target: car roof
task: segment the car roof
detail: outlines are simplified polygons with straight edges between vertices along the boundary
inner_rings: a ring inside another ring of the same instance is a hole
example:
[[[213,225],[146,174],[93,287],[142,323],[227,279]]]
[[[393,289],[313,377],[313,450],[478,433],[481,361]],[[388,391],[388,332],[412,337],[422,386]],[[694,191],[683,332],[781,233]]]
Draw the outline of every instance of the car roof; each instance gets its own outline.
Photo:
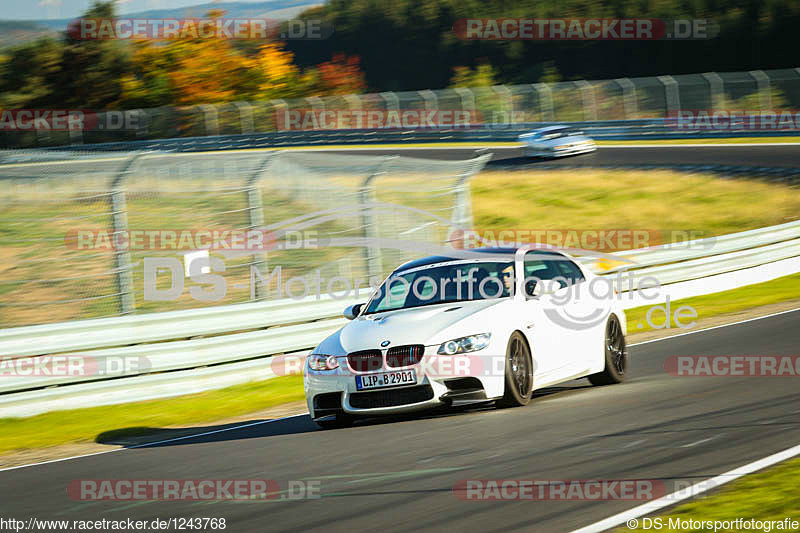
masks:
[[[435,256],[429,256],[407,262],[395,269],[395,272],[408,270],[428,265],[433,264],[451,261],[456,261],[465,259],[465,257],[437,255]],[[508,254],[512,255],[516,253],[519,248],[515,247],[485,247],[463,250],[467,252],[473,252],[481,254]],[[530,253],[539,253],[544,255],[556,253],[560,254],[560,252],[553,250],[530,250]]]
[[[571,126],[565,125],[550,125],[552,126],[548,126],[535,130],[538,133],[545,133],[550,131],[554,131],[571,128]]]

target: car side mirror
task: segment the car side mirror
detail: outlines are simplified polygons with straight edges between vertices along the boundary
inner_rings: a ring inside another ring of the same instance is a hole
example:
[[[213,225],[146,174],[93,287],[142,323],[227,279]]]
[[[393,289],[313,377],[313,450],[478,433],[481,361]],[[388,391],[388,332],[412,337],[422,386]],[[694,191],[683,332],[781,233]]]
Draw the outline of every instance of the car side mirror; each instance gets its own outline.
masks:
[[[352,320],[358,316],[361,312],[362,308],[364,304],[360,303],[358,304],[350,305],[345,309],[343,314],[346,319]]]

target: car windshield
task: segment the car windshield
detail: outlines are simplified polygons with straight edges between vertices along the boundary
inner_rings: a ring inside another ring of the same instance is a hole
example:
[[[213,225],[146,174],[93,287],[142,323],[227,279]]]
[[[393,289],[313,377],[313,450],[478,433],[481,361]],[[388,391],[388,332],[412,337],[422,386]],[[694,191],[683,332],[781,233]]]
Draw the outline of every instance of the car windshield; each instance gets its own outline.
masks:
[[[365,314],[371,314],[389,310],[404,309],[443,303],[507,297],[513,292],[514,266],[512,261],[495,262],[491,261],[470,261],[435,265],[392,274],[378,290],[370,301]]]
[[[542,139],[547,140],[578,135],[582,135],[584,132],[571,128],[562,128],[564,129],[552,130],[544,133],[541,137]]]

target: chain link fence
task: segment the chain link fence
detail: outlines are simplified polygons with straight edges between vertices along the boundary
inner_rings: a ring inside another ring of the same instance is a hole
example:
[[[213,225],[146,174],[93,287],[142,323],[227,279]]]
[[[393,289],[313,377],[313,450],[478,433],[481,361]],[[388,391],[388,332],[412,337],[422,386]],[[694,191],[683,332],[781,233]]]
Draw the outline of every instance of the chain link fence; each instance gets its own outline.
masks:
[[[370,277],[381,277],[402,261],[425,255],[424,245],[443,245],[450,239],[453,225],[466,227],[472,222],[467,180],[487,163],[489,154],[464,161],[437,161],[399,157],[338,155],[318,153],[261,151],[192,154],[153,152],[131,153],[65,153],[25,151],[5,153],[0,168],[0,254],[0,328],[144,312],[165,311],[297,296],[298,279],[322,279],[321,293],[342,288],[325,283],[333,278],[356,280],[365,288]],[[234,246],[234,233],[256,231],[266,239],[264,246]],[[205,272],[220,276],[223,292],[216,283],[189,276]],[[193,273],[188,267],[197,257],[205,259]],[[413,244],[399,249],[392,244],[395,240]],[[280,266],[282,283],[274,274]]]
[[[800,68],[721,73],[712,72],[699,74],[533,84],[334,96],[182,107],[167,107],[103,113],[92,123],[103,124],[102,128],[67,131],[0,131],[0,144],[9,148],[58,146],[155,139],[262,133],[287,130],[283,117],[291,111],[380,112],[415,110],[469,112],[472,121],[482,124],[511,125],[520,123],[562,121],[597,121],[663,118],[682,110],[744,110],[755,111],[800,109]],[[322,129],[348,129],[342,124],[329,125]]]

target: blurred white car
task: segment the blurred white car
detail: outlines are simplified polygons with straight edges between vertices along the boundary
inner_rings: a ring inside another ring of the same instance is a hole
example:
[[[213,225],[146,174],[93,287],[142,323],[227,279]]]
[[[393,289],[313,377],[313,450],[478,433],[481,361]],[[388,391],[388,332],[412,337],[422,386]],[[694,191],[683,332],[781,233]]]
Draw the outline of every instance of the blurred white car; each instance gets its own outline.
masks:
[[[618,301],[598,297],[590,288],[595,277],[566,254],[522,248],[485,248],[474,250],[476,258],[432,256],[406,263],[393,272],[366,303],[349,307],[344,315],[352,321],[320,343],[308,358],[304,370],[305,395],[312,419],[323,427],[340,427],[352,424],[355,418],[410,412],[440,406],[457,406],[495,401],[499,406],[527,405],[536,389],[586,376],[596,385],[623,382],[627,369],[626,320]]]
[[[520,135],[518,139],[524,146],[525,155],[532,157],[554,158],[593,152],[597,149],[595,142],[581,131],[573,127],[562,125],[549,126]]]

